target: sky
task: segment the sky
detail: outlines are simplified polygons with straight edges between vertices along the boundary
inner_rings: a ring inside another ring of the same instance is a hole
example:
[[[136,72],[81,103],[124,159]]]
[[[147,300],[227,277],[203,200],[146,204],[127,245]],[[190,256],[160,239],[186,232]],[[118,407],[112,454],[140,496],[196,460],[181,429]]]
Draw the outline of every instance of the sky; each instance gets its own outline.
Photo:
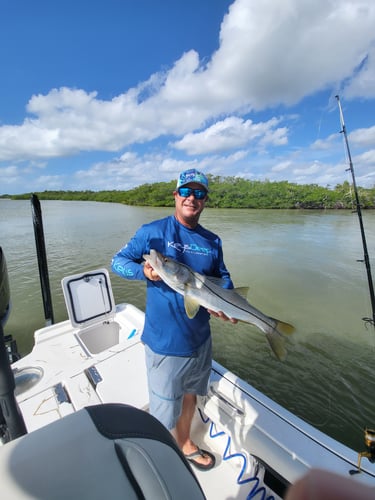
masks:
[[[340,98],[357,184],[364,187],[374,187],[375,180],[375,1],[370,0],[66,0],[59,2],[48,0],[0,0],[0,194],[15,194],[49,190],[127,190],[143,184],[176,179],[182,170],[196,168],[214,176],[235,176],[257,181],[284,181],[333,187],[351,179],[336,95]]]

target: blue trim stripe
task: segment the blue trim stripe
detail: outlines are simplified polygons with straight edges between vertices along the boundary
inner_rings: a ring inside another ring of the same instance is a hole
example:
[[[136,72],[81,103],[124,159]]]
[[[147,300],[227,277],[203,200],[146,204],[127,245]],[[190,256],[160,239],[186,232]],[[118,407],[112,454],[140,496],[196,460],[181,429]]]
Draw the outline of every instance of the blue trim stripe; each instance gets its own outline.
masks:
[[[223,462],[235,458],[240,458],[244,461],[240,472],[237,478],[237,484],[241,485],[253,482],[254,484],[246,499],[246,500],[250,500],[259,494],[262,495],[257,498],[260,500],[275,500],[273,494],[267,497],[266,488],[262,485],[261,487],[258,476],[254,476],[247,478],[243,478],[248,464],[248,460],[245,454],[237,452],[232,454],[230,453],[231,439],[224,431],[216,431],[216,425],[209,417],[205,417],[201,409],[198,407],[199,414],[201,419],[204,424],[210,424],[209,433],[210,438],[214,439],[220,436],[227,436],[227,441],[224,452],[222,456]]]

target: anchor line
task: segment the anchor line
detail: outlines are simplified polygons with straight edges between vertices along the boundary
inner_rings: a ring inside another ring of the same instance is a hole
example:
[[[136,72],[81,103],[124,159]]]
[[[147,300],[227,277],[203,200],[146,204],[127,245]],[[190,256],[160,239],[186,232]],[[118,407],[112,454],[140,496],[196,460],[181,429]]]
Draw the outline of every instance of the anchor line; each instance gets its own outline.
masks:
[[[336,95],[339,110],[341,127],[342,127],[340,132],[343,134],[345,142],[349,165],[348,169],[351,173],[354,193],[355,197],[356,212],[357,212],[360,228],[364,257],[363,261],[364,261],[366,269],[372,312],[372,318],[362,318],[366,324],[370,324],[375,328],[375,296],[373,283],[371,269],[368,252],[365,231],[362,217],[362,213],[356,181],[354,169],[347,134],[344,118],[339,96]]]

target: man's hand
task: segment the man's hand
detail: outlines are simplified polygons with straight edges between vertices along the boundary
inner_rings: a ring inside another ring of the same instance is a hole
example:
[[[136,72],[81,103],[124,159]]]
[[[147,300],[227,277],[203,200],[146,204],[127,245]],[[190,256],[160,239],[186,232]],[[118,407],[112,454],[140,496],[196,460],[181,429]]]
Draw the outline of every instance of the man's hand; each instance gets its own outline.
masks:
[[[213,316],[221,319],[225,321],[229,321],[234,324],[235,324],[239,321],[238,320],[234,318],[230,318],[227,316],[221,311],[215,312],[217,311],[210,310],[208,309],[209,314]]]
[[[145,262],[143,269],[144,274],[146,277],[148,279],[152,281],[158,281],[162,279],[160,277],[148,262]]]

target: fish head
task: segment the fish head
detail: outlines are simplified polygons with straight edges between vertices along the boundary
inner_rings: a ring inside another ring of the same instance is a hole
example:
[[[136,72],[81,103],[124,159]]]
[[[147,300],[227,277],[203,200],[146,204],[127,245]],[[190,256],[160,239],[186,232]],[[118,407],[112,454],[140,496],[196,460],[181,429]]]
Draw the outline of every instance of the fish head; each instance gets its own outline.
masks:
[[[152,267],[167,284],[171,285],[172,282],[176,286],[180,286],[186,284],[189,280],[191,278],[191,274],[189,268],[183,264],[167,256],[165,256],[159,252],[153,249],[151,249],[149,254],[144,254],[143,257]]]
[[[151,249],[149,254],[144,254],[143,256],[144,260],[150,264],[155,271],[159,271],[157,270],[163,268],[163,262],[164,256],[159,252],[153,249]]]

